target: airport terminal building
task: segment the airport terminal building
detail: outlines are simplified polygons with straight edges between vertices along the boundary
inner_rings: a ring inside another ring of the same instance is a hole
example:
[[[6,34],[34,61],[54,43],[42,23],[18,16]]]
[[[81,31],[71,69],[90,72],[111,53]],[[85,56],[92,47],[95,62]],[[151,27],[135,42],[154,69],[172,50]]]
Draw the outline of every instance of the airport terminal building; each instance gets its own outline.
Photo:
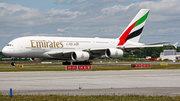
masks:
[[[177,52],[177,50],[165,50],[161,53],[160,54],[160,58],[163,60],[167,59],[170,60],[179,60],[180,58],[180,52]]]

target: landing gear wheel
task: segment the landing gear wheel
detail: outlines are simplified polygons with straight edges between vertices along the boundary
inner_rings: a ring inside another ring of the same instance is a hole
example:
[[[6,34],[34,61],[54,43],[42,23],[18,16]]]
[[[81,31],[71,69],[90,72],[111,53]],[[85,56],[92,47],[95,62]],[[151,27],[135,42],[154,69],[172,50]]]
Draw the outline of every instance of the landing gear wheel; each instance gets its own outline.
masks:
[[[14,66],[17,64],[14,62],[12,62],[11,65]]]
[[[92,62],[87,61],[89,62],[85,61],[83,62],[74,62],[71,64],[76,65],[92,65]]]
[[[68,61],[64,62],[63,61],[62,65],[71,65],[71,62],[66,62]]]

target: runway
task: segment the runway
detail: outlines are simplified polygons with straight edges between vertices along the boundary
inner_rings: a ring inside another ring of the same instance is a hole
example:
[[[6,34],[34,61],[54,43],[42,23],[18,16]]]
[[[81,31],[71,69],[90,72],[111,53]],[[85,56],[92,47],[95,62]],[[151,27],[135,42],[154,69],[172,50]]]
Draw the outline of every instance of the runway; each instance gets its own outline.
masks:
[[[136,94],[141,95],[168,95],[173,96],[180,95],[180,69],[175,69],[177,70],[135,70],[113,71],[59,71],[33,72],[1,72],[0,75],[0,91],[3,91],[3,94],[9,94],[9,89],[11,88],[15,91],[14,94],[28,95],[37,94],[47,94],[70,95],[110,95],[114,94],[119,95]]]

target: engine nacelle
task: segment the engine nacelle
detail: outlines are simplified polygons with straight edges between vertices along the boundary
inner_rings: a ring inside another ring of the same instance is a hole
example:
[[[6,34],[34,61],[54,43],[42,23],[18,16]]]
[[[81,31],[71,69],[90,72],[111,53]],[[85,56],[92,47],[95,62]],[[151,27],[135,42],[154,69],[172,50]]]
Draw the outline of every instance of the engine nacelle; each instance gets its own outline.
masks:
[[[40,62],[46,60],[43,58],[30,58],[30,61],[35,62]]]
[[[72,60],[75,61],[84,61],[89,60],[90,55],[89,54],[88,52],[78,51],[76,51],[72,53],[71,56]]]
[[[123,51],[120,49],[110,48],[106,50],[105,53],[106,57],[111,58],[119,58],[123,56]]]

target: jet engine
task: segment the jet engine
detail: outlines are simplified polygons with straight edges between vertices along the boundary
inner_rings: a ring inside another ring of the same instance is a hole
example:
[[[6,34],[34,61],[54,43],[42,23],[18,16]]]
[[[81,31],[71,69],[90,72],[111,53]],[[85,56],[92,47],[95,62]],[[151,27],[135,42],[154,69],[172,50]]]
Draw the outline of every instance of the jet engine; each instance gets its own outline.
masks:
[[[111,58],[119,58],[123,56],[123,51],[121,49],[109,48],[110,49],[106,49],[105,53],[106,57]]]
[[[84,61],[89,60],[90,55],[89,54],[88,52],[78,51],[76,51],[72,53],[71,56],[72,60],[75,61]]]
[[[30,58],[30,61],[35,62],[40,62],[46,60],[43,58]]]

